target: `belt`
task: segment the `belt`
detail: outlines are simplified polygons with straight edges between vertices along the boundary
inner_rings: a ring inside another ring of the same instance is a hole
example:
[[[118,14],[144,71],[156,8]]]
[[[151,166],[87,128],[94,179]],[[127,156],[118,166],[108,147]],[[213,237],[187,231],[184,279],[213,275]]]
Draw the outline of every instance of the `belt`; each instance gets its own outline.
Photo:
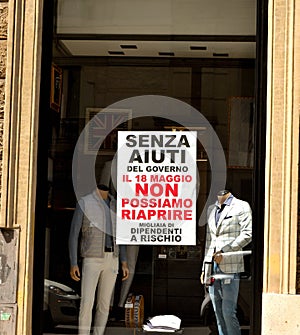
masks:
[[[108,252],[113,252],[114,250],[114,248],[112,247],[105,247],[105,250],[103,251]]]

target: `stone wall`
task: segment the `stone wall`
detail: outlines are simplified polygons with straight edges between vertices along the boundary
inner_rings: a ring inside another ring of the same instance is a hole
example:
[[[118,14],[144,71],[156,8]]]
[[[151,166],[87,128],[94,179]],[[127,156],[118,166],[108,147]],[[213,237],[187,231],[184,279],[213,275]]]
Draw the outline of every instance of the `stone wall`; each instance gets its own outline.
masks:
[[[1,1],[0,4],[0,196],[1,198],[2,172],[2,166],[3,144],[3,140],[4,118],[5,92],[6,65],[7,55],[7,42],[8,28],[7,30],[8,24],[8,8],[9,6],[8,1]]]

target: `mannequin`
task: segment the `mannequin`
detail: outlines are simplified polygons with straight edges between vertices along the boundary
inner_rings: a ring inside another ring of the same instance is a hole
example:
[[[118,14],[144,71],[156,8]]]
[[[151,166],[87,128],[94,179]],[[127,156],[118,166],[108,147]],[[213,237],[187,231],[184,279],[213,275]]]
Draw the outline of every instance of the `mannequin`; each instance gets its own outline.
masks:
[[[109,193],[107,185],[99,184],[93,192],[83,197],[79,200],[74,213],[71,225],[69,240],[70,264],[71,262],[70,272],[71,278],[76,281],[81,280],[81,297],[79,319],[79,335],[89,335],[92,321],[92,313],[96,291],[96,310],[94,324],[94,335],[103,335],[105,330],[108,317],[110,302],[115,283],[117,276],[119,265],[119,250],[122,269],[123,280],[127,280],[129,273],[126,258],[126,246],[117,246],[115,242],[115,211],[116,203],[113,197]],[[83,258],[82,275],[80,271],[77,262],[77,257],[78,241],[81,231],[81,257]]]
[[[129,275],[127,280],[122,282],[120,290],[120,297],[117,306],[118,306],[117,313],[117,318],[122,318],[125,314],[124,306],[132,284],[134,277],[136,264],[138,256],[139,250],[139,245],[127,245],[126,249],[126,253],[127,263],[129,271]],[[117,178],[116,158],[115,156],[114,160],[110,160],[105,162],[103,168],[101,172],[99,182],[105,184],[112,185],[113,192],[117,193],[114,187],[112,181],[116,182]]]
[[[217,321],[219,335],[241,335],[239,323],[236,314],[237,303],[239,288],[239,283],[240,273],[244,271],[244,261],[242,255],[226,255],[226,252],[242,251],[243,248],[251,242],[252,236],[252,214],[250,206],[247,202],[236,198],[229,190],[222,190],[217,193],[217,201],[207,209],[207,215],[206,238],[205,255],[202,266],[201,283],[204,284],[204,273],[205,263],[213,261],[213,277],[215,274],[215,280],[208,289],[215,313]]]

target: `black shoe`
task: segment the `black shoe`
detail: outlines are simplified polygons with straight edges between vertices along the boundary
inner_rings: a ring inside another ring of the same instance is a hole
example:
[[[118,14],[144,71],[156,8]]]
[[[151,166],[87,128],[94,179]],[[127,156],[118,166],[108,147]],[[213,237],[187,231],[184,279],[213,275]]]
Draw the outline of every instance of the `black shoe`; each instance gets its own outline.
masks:
[[[116,321],[116,314],[113,308],[110,308],[109,314],[108,317],[108,321]]]
[[[117,320],[120,321],[125,321],[125,308],[123,307],[119,307],[119,305],[116,309],[116,311],[115,315]]]

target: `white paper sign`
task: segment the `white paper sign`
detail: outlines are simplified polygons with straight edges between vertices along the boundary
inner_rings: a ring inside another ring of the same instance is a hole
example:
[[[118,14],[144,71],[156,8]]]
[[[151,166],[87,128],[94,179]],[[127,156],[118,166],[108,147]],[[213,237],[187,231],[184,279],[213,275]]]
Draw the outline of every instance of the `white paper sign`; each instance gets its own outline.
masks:
[[[196,132],[188,131],[118,131],[118,154],[117,169],[118,173],[117,188],[117,243],[121,244],[196,245],[196,158],[197,136]]]

